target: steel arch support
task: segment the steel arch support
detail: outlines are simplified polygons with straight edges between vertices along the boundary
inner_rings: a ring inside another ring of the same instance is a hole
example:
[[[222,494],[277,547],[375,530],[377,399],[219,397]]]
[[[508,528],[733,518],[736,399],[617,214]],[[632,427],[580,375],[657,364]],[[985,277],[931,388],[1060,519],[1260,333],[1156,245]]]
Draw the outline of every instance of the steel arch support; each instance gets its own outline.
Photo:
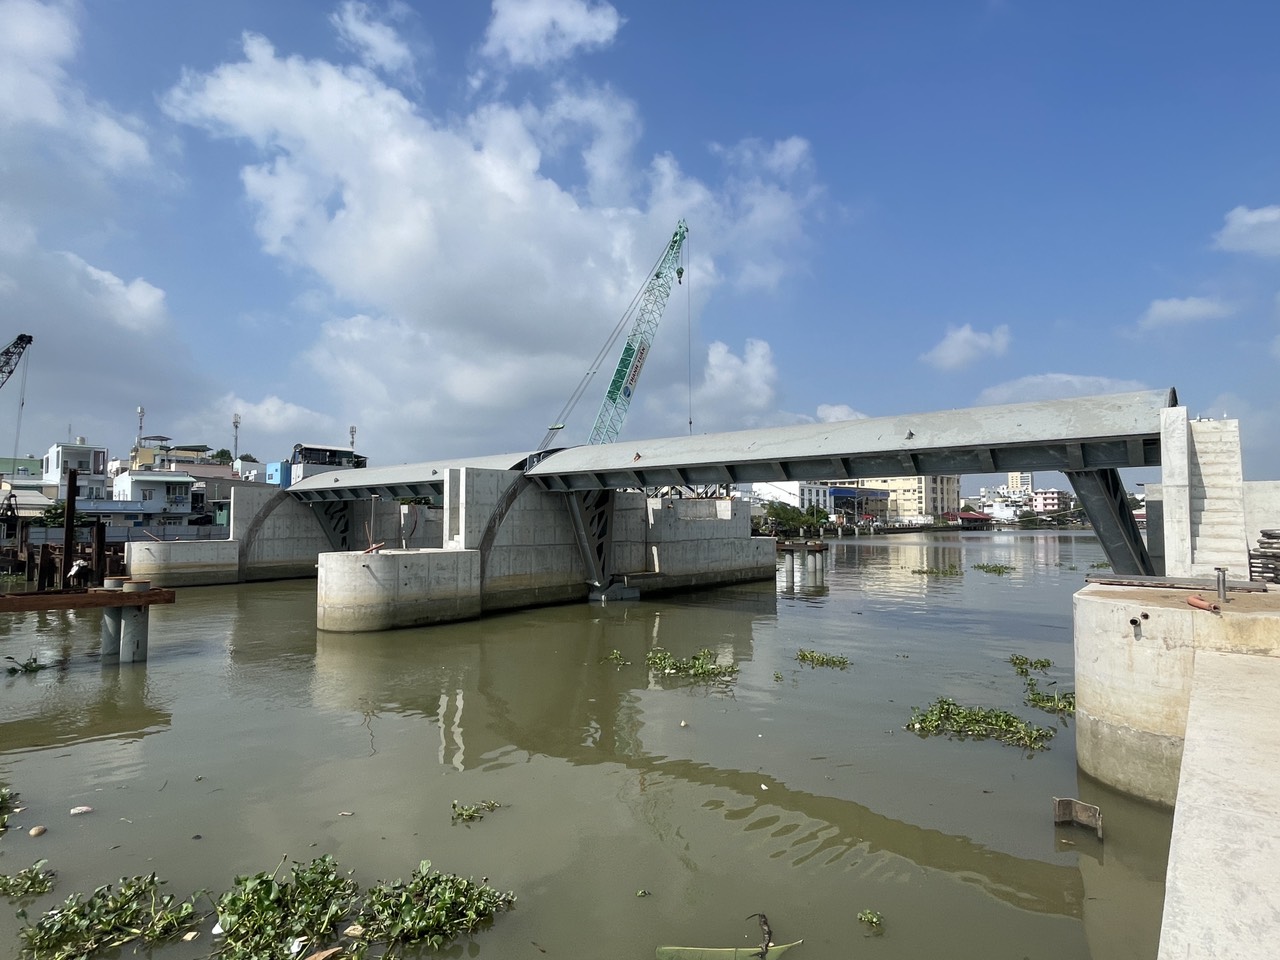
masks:
[[[1128,501],[1117,469],[1065,471],[1102,545],[1112,569],[1116,574],[1153,576],[1157,574]]]

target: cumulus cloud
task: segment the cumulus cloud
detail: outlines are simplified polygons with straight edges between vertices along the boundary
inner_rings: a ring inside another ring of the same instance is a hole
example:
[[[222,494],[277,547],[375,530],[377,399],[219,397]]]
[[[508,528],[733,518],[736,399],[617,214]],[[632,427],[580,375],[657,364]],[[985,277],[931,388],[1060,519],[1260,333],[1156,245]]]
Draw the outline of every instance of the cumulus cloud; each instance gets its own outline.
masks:
[[[820,404],[817,409],[817,422],[835,422],[856,419],[865,419],[867,415],[844,404]]]
[[[980,405],[1004,404],[1138,391],[1148,389],[1148,385],[1141,381],[1094,376],[1058,373],[1048,373],[1027,376],[986,388],[979,394],[976,403]]]
[[[368,4],[357,0],[345,0],[331,16],[331,22],[337,31],[340,40],[348,47],[356,52],[365,66],[393,74],[412,73],[413,55],[408,45],[391,25],[378,19]],[[392,10],[402,15],[407,11],[403,4],[394,4]]]
[[[1153,300],[1139,322],[1139,328],[1146,330],[1225,318],[1233,314],[1233,307],[1215,298],[1201,297],[1186,297]]]
[[[1247,253],[1267,257],[1280,257],[1280,204],[1252,209],[1242,206],[1237,206],[1226,214],[1224,226],[1215,236],[1215,246],[1222,250]]]
[[[697,239],[685,266],[697,281],[693,311],[724,281],[767,286],[802,268],[801,252],[821,194],[808,143],[798,138],[747,142],[713,151],[723,161],[723,179],[714,183],[691,178],[671,156],[637,157],[641,121],[633,103],[612,89],[556,81],[515,106],[495,95],[476,101],[470,113],[429,117],[385,79],[359,66],[280,54],[262,35],[246,34],[240,58],[182,78],[162,101],[170,117],[248,148],[240,179],[262,250],[312,273],[335,300],[306,357],[312,376],[327,386],[331,403],[358,420],[371,449],[420,449],[422,458],[492,450],[495,410],[512,411],[504,427],[522,448],[534,444],[570,392],[615,319],[640,289],[681,216]],[[712,346],[698,393],[717,409],[706,417],[726,429],[765,415],[761,404],[773,398],[767,343],[735,355],[724,345]],[[677,408],[671,384],[684,381],[687,364],[660,335],[645,372],[644,402],[632,409],[627,430],[662,432]],[[597,15],[609,8],[579,4],[530,5],[544,15],[567,9]]]
[[[1001,356],[1007,351],[1011,338],[1008,325],[1000,325],[988,333],[974,330],[969,323],[959,328],[949,327],[945,337],[933,348],[918,358],[938,369],[950,370],[963,368],[983,357]]]
[[[142,333],[156,330],[168,321],[164,291],[139,277],[127,283],[109,271],[94,267],[74,254],[63,254],[73,268],[72,275],[79,278],[78,285],[87,299],[90,313],[98,317],[106,318],[125,330]]]
[[[482,55],[520,67],[540,68],[568,58],[580,50],[600,49],[612,43],[624,20],[610,3],[587,0],[494,0],[492,17],[481,49]]]

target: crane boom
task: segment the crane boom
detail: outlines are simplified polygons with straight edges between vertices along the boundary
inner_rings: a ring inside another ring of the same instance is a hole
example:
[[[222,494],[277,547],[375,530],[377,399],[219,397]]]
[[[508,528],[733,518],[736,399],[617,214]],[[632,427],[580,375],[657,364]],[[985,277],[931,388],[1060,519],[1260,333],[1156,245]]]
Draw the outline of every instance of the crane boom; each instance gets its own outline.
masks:
[[[33,337],[26,334],[19,334],[0,354],[0,388],[4,385],[14,372],[25,350],[33,341]]]
[[[588,441],[592,444],[615,442],[629,408],[636,384],[671,291],[672,282],[683,274],[683,269],[678,266],[681,250],[688,231],[686,223],[682,218],[655,270],[648,280],[640,295],[637,315],[606,393]]]

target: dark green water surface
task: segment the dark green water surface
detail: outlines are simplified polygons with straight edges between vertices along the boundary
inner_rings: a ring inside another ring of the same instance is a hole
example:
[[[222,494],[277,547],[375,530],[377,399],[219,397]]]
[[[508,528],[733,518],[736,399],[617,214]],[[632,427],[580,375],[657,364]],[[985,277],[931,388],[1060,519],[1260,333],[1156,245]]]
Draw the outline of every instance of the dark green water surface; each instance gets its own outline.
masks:
[[[26,805],[0,840],[0,872],[13,873],[42,857],[59,873],[55,891],[27,906],[33,913],[120,877],[156,871],[174,893],[228,889],[235,875],[330,853],[364,885],[408,875],[420,860],[516,892],[517,905],[486,930],[444,952],[449,957],[647,960],[657,945],[747,946],[759,939],[752,913],[766,912],[778,941],[805,939],[787,960],[850,958],[1154,958],[1172,814],[1127,799],[1077,774],[1072,723],[1022,705],[1022,683],[1006,660],[1013,653],[1054,661],[1047,680],[1072,688],[1071,596],[1103,553],[1088,534],[913,534],[833,541],[825,585],[778,581],[604,606],[583,604],[512,613],[463,624],[356,636],[316,631],[314,581],[180,589],[176,605],[152,607],[149,663],[122,667],[98,663],[99,613],[0,614],[0,655],[63,662],[62,667],[0,680],[0,777]],[[922,739],[904,729],[912,711],[939,696],[1008,710],[1058,731],[1048,751],[1031,754],[993,742]],[[682,658],[706,647],[741,671],[727,690],[690,685],[649,674],[644,655],[657,645]],[[1052,825],[1051,797],[1077,797],[1102,806],[1108,835]],[[0,902],[0,957],[19,957],[17,905]],[[206,932],[198,941],[156,949],[156,960],[207,957],[217,944]],[[809,668],[794,659],[801,648],[849,657],[848,669]],[[473,824],[452,824],[450,802],[503,804]],[[884,916],[877,934],[855,919],[866,908]],[[1003,578],[971,569],[976,562],[1013,565]],[[960,566],[963,576],[935,577],[911,571]],[[93,813],[70,818],[68,809],[85,803]],[[604,660],[616,649],[629,666]]]

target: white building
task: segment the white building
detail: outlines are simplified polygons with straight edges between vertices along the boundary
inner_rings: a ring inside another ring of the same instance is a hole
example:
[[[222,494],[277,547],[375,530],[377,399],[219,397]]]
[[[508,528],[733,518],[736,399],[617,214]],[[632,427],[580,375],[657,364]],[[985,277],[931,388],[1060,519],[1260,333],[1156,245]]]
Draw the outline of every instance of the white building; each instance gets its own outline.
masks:
[[[196,481],[191,475],[166,470],[123,471],[115,479],[110,511],[127,525],[160,524],[186,524],[192,512],[192,488]],[[89,512],[90,505],[86,504],[85,512]]]
[[[44,493],[52,499],[65,501],[67,497],[69,473],[72,469],[77,471],[76,499],[104,499],[108,490],[107,473],[108,449],[104,447],[87,444],[84,437],[77,437],[75,443],[57,443],[50,447],[42,462]]]

